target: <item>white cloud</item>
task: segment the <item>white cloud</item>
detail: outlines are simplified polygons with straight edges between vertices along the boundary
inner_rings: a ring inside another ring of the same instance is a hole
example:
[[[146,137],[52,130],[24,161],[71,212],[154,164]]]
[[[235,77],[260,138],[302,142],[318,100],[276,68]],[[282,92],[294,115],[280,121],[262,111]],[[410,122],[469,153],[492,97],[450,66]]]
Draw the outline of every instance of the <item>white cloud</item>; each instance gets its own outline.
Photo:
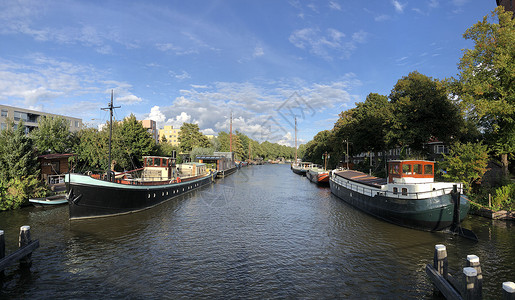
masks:
[[[180,128],[183,124],[184,123],[192,123],[191,120],[192,119],[191,115],[190,115],[185,112],[181,112],[180,115],[175,116],[172,118],[170,118],[166,121],[166,125],[171,125],[175,128]],[[195,121],[194,121],[193,123],[199,123]]]
[[[329,3],[329,7],[334,10],[338,10],[340,11],[342,10],[340,4],[334,1],[330,1]]]
[[[153,106],[151,109],[150,113],[147,118],[155,121],[160,124],[164,122],[166,118],[164,114],[160,111],[160,107],[158,106]]]
[[[141,102],[142,100],[141,98],[131,94],[130,95],[126,95],[118,97],[117,96],[117,101],[125,104],[130,105]]]
[[[348,58],[355,49],[356,47],[356,43],[362,43],[365,41],[366,33],[362,30],[354,33],[351,40],[345,41],[346,34],[336,29],[330,28],[326,30],[326,34],[315,28],[305,28],[294,31],[290,36],[289,40],[293,45],[301,49],[306,49],[311,53],[327,60],[331,60],[335,57]]]
[[[433,8],[437,8],[439,5],[439,1],[437,0],[430,0],[428,6],[429,4],[429,7]]]
[[[254,49],[253,57],[259,57],[264,55],[264,51],[262,47],[258,46]]]
[[[404,9],[404,8],[406,5],[407,4],[402,4],[397,0],[392,0],[391,2],[395,9],[398,13],[403,13]]]
[[[377,16],[373,19],[377,22],[380,22],[389,20],[392,18],[388,15],[384,14]]]

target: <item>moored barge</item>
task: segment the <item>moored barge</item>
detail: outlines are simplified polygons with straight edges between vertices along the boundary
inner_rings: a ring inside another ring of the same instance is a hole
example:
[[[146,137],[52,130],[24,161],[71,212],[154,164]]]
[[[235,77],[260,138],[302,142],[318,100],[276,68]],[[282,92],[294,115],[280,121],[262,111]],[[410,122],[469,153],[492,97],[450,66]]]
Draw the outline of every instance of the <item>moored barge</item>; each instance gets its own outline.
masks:
[[[371,176],[361,172],[350,170],[335,170],[331,172],[330,181],[331,192],[353,206],[376,217],[397,225],[428,231],[442,230],[453,226],[465,218],[471,206],[464,196],[460,195],[462,188],[462,183],[434,182],[434,162],[417,160],[399,160],[389,162],[387,180]]]

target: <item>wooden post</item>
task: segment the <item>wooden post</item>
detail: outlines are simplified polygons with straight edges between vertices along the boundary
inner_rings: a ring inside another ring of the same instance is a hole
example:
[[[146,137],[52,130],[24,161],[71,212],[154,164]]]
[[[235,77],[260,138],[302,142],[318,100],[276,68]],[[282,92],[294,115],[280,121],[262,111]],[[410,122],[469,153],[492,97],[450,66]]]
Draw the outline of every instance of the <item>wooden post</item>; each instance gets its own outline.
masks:
[[[446,280],[447,280],[448,269],[448,265],[447,254],[445,245],[440,244],[436,244],[438,245],[435,245],[434,260],[434,267],[442,277]]]
[[[465,290],[464,299],[469,300],[480,299],[478,294],[477,283],[477,271],[472,267],[466,267],[462,269],[465,276],[465,283],[466,285]]]
[[[466,266],[468,267],[472,267],[476,270],[477,274],[477,285],[478,297],[482,299],[482,286],[483,280],[479,257],[475,255],[467,255],[467,262]]]
[[[32,242],[31,237],[30,230],[30,226],[21,226],[20,228],[19,243],[19,247],[21,248],[27,245]],[[22,258],[19,260],[20,264],[20,267],[26,268],[30,268],[30,267],[32,263],[31,256],[32,252],[26,256]]]
[[[5,242],[4,231],[2,230],[0,230],[0,262],[5,256]],[[0,270],[0,289],[2,286],[2,282],[4,274],[4,270]]]
[[[503,288],[503,299],[506,300],[515,300],[515,283],[513,282],[503,282],[502,286]]]

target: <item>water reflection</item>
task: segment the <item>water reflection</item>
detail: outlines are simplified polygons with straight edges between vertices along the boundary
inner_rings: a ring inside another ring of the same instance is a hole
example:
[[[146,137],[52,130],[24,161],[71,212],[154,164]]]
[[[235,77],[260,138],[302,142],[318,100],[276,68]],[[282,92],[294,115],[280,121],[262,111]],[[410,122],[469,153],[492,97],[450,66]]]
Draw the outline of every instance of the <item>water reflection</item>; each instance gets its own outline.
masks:
[[[33,253],[34,263],[30,277],[24,277],[13,267],[7,270],[9,276],[0,293],[0,298],[217,298],[337,298],[433,298],[433,291],[424,271],[425,265],[432,261],[434,244],[446,244],[450,268],[458,271],[464,266],[467,253],[480,256],[485,281],[484,286],[490,293],[487,297],[500,297],[502,281],[514,280],[515,233],[512,223],[492,221],[473,216],[464,221],[464,225],[478,235],[481,242],[477,243],[449,234],[417,231],[389,224],[356,210],[331,194],[328,188],[322,188],[291,172],[287,165],[271,166],[253,166],[245,168],[213,185],[138,213],[110,218],[68,221],[67,206],[50,209],[27,208],[14,212],[0,213],[0,228],[5,230],[8,252],[16,248],[19,226],[31,224],[34,238],[40,238],[41,247]]]

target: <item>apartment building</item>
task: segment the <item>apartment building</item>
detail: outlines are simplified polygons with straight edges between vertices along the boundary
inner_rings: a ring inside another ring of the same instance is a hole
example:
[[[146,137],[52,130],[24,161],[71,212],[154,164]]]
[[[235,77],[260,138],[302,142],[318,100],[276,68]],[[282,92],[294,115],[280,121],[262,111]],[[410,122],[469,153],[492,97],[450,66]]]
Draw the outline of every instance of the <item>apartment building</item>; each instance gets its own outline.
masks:
[[[38,127],[38,121],[41,116],[52,117],[62,117],[70,122],[70,131],[74,132],[79,130],[83,127],[82,119],[55,114],[48,113],[31,110],[22,108],[12,107],[13,106],[0,105],[0,129],[2,130],[7,127],[7,120],[14,120],[16,125],[22,119],[27,133]]]
[[[163,136],[166,138],[167,142],[173,145],[174,146],[179,146],[179,139],[180,129],[174,129],[173,126],[167,125],[165,125],[164,128],[159,130],[159,141],[163,140]]]
[[[142,120],[141,122],[143,127],[150,133],[152,137],[155,141],[157,144],[159,141],[159,136],[157,128],[156,121],[152,120]]]

